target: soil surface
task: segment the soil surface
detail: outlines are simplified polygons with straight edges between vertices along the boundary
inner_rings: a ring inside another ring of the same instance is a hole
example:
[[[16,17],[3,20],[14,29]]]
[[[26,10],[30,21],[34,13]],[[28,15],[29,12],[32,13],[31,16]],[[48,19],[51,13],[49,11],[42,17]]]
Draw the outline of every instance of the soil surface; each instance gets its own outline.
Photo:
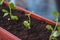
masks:
[[[28,20],[28,18],[24,13],[24,11],[14,10],[16,9],[12,10],[13,15],[15,15],[19,17],[19,20],[17,21],[8,20],[9,16],[3,17],[3,13],[4,14],[1,10],[4,9],[8,10],[9,12],[9,7],[5,6],[5,5],[4,3],[1,7],[0,5],[0,25],[2,27],[5,29],[18,37],[23,40],[49,40],[49,38],[51,31],[49,31],[44,27],[48,24],[44,22],[46,21],[38,20],[36,19],[31,17],[31,29],[25,28],[24,24],[23,26],[23,21]],[[59,37],[58,40],[60,40]]]

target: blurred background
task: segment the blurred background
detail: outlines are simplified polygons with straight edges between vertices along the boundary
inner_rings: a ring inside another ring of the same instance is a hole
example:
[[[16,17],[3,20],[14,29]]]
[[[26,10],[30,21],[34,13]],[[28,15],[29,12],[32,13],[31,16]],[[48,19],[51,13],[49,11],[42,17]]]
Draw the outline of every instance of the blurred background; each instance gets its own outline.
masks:
[[[21,7],[32,12],[32,11],[37,14],[42,16],[51,20],[54,20],[55,18],[52,14],[53,11],[58,11],[60,14],[60,0],[6,0],[4,1],[12,2],[16,5]],[[60,20],[60,16],[59,19]],[[59,21],[59,22],[60,22],[60,21]]]

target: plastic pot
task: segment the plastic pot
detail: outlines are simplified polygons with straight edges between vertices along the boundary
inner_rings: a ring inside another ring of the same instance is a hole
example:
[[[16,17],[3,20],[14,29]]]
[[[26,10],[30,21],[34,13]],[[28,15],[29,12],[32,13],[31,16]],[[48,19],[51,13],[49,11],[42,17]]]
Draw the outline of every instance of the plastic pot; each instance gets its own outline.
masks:
[[[0,27],[0,40],[22,40],[20,39],[14,35],[4,29]],[[33,14],[32,12],[31,17],[38,19],[36,20],[42,20],[49,24],[54,25],[55,25],[55,22],[45,18],[34,13]],[[31,12],[20,7],[16,6],[17,10],[20,10],[21,12],[21,10],[25,12],[26,13],[27,13]],[[8,2],[4,2],[7,7],[9,3]]]

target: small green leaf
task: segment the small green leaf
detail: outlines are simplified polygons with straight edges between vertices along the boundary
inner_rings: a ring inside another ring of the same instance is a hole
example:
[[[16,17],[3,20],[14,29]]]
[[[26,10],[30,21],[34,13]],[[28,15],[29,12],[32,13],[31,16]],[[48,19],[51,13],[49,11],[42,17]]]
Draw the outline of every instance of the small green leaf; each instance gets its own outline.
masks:
[[[4,13],[3,17],[7,16],[9,13]]]
[[[57,29],[60,33],[60,26],[57,26]]]
[[[5,0],[0,0],[0,5],[2,5],[4,1]]]
[[[23,23],[25,27],[29,26],[29,22],[28,21],[24,21]]]
[[[30,29],[30,23],[28,21],[24,21],[23,23],[25,27]]]
[[[52,26],[50,25],[46,25],[46,28],[49,30],[53,30]]]
[[[54,11],[53,14],[54,16],[58,17],[59,15],[60,14],[56,11]]]
[[[16,6],[12,3],[9,4],[11,5],[9,5],[11,9],[14,9],[15,7]]]
[[[54,31],[52,35],[54,37],[58,37],[60,34],[58,31]]]
[[[11,16],[11,20],[18,20],[18,17],[16,16]]]
[[[4,12],[9,12],[7,10],[3,9],[1,10]]]
[[[52,40],[57,40],[57,38],[56,37],[52,37]]]

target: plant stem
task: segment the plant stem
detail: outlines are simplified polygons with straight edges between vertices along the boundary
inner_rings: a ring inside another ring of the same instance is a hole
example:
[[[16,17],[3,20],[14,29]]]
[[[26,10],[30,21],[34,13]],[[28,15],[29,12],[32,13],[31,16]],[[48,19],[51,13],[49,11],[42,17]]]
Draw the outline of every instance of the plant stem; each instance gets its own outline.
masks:
[[[51,40],[52,36],[52,33],[49,38],[49,40]]]
[[[10,18],[12,16],[12,12],[9,4],[10,14]]]
[[[54,30],[55,31],[57,27],[58,23],[58,21],[57,19],[56,24]]]
[[[30,27],[30,22],[31,24],[30,18],[30,14],[28,15],[29,21],[29,29]]]
[[[58,17],[56,17],[57,19],[56,24],[53,30],[52,31],[51,36],[50,34],[49,40],[53,39],[52,38],[52,34],[54,33],[54,30],[55,32],[58,24]]]
[[[49,40],[53,39],[52,38],[52,35],[54,31],[52,31],[51,36],[50,34]]]
[[[11,11],[11,7],[10,9],[10,18],[12,14]]]

